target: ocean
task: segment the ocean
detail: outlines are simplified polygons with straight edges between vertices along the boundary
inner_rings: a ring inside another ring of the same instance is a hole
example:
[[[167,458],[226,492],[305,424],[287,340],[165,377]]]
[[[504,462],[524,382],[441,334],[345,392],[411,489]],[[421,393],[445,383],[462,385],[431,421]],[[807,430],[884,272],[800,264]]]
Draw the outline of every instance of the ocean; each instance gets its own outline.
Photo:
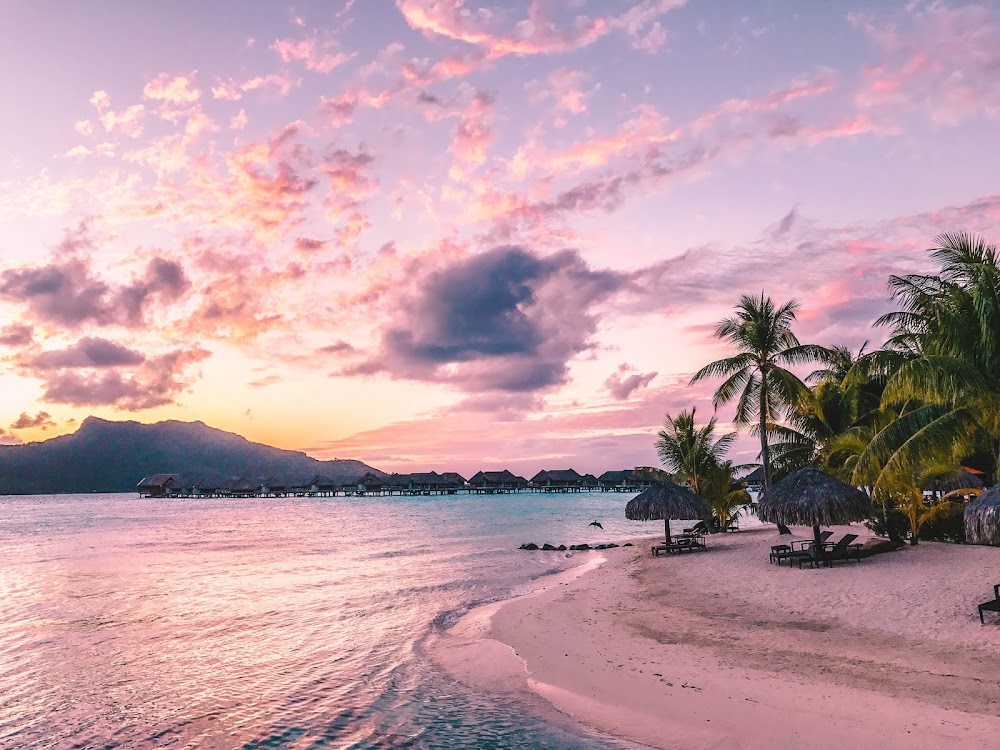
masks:
[[[640,534],[662,532],[662,522],[636,523],[624,519],[625,493],[583,493],[381,498],[144,499],[122,494],[0,497],[0,748],[581,748],[627,747],[606,737],[594,735],[538,702],[475,692],[442,674],[425,652],[428,639],[473,606],[530,591],[541,577],[580,563],[595,553],[520,552],[522,542],[583,543],[620,542]]]

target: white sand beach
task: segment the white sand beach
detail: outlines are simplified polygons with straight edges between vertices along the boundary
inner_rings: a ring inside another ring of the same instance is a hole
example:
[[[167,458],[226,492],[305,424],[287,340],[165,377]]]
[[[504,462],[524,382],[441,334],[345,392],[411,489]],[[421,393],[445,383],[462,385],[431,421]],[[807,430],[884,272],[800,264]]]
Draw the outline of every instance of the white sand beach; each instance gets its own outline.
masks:
[[[708,552],[651,558],[648,539],[635,540],[637,546],[592,553],[588,565],[549,579],[534,594],[470,612],[434,650],[441,663],[460,680],[504,690],[531,690],[587,726],[657,748],[775,748],[807,743],[811,748],[1000,748],[1000,627],[994,614],[981,626],[975,604],[992,597],[992,585],[1000,582],[1000,549],[929,543],[826,569],[780,568],[767,562],[769,547],[780,540],[773,528],[708,537]],[[846,532],[869,536],[862,526],[835,528],[836,538]]]

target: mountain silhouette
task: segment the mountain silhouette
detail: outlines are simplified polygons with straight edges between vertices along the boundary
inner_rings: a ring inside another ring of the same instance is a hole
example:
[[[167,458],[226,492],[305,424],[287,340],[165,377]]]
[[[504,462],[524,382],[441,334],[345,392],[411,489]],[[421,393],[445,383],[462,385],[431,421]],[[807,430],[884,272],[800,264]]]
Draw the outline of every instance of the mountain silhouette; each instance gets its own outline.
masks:
[[[88,416],[75,433],[24,445],[0,446],[0,494],[24,494],[134,491],[142,477],[158,473],[176,473],[185,481],[230,482],[240,478],[261,481],[270,477],[307,480],[319,473],[339,483],[351,481],[369,472],[379,475],[383,473],[359,461],[336,459],[324,462],[299,451],[284,450],[249,441],[239,435],[210,427],[201,422],[165,421],[149,425],[130,421],[116,422]]]

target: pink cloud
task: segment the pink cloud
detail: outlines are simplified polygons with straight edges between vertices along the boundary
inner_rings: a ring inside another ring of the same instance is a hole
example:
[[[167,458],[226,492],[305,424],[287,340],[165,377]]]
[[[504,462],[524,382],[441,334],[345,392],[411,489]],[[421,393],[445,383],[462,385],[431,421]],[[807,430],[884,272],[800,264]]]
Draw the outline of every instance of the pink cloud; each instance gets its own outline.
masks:
[[[136,138],[142,135],[144,128],[145,107],[141,104],[135,104],[119,112],[109,110],[99,118],[107,133],[116,130],[126,136]]]
[[[248,117],[245,109],[241,108],[238,114],[232,117],[229,124],[230,128],[234,130],[243,130],[248,122]]]
[[[218,79],[211,89],[211,93],[214,99],[226,101],[240,101],[245,94],[254,91],[274,91],[280,96],[287,96],[291,89],[298,84],[297,80],[286,74],[273,73],[265,75],[254,76],[243,81],[237,81],[231,78],[227,79]]]
[[[199,374],[191,368],[209,356],[209,352],[196,345],[146,359],[134,368],[115,368],[87,369],[67,368],[41,374],[43,381],[42,401],[79,406],[110,406],[129,411],[148,409],[174,402],[191,385]]]
[[[270,46],[279,56],[283,62],[288,63],[294,61],[302,62],[307,69],[321,73],[328,73],[352,59],[355,55],[332,50],[332,42],[322,42],[317,37],[302,39],[278,39]]]
[[[146,84],[143,90],[143,94],[146,99],[160,101],[168,105],[191,105],[201,97],[201,92],[194,84],[193,74],[186,75],[172,76],[166,73],[161,73],[154,79]]]
[[[110,98],[107,92],[102,90],[95,91],[89,100],[89,103],[94,106],[98,113],[102,113],[110,107]]]
[[[461,179],[471,170],[485,162],[487,149],[492,141],[493,135],[489,122],[496,101],[492,95],[478,90],[474,95],[468,108],[463,114],[455,132],[450,149],[456,160],[449,172],[452,179]]]
[[[658,374],[657,372],[643,373],[638,372],[631,365],[623,364],[609,376],[604,384],[614,399],[625,400],[635,393],[647,387]]]
[[[410,27],[482,47],[494,56],[549,54],[586,47],[607,33],[609,24],[607,19],[578,16],[568,26],[558,27],[545,16],[540,4],[534,2],[529,8],[527,19],[516,21],[507,19],[503,10],[484,8],[473,10],[466,8],[463,3],[452,0],[397,0],[397,5]]]
[[[938,126],[951,126],[969,118],[984,117],[995,119],[1000,117],[1000,82],[996,73],[1000,66],[1000,15],[995,6],[973,4],[954,7],[941,3],[916,3],[909,5],[907,14],[887,13],[852,13],[848,19],[870,38],[883,55],[882,61],[863,69],[861,86],[854,99],[861,110],[893,121],[909,112],[921,112]]]

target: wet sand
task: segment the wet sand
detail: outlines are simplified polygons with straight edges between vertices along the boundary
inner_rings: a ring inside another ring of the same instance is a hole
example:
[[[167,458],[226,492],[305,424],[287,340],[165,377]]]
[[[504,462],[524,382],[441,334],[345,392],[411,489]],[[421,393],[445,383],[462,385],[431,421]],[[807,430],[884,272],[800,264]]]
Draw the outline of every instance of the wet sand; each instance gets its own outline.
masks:
[[[657,748],[773,748],[805,743],[814,748],[1000,748],[1000,626],[995,615],[981,626],[975,604],[992,596],[992,585],[1000,582],[1000,549],[930,543],[827,569],[791,569],[768,564],[768,547],[780,540],[773,529],[709,536],[707,552],[651,558],[648,539],[636,540],[637,546],[577,555],[587,564],[546,580],[534,594],[472,611],[453,628],[435,650],[437,660],[458,679],[492,690],[533,692],[582,723],[603,732]],[[862,527],[837,528],[835,539],[845,532],[867,535]]]

